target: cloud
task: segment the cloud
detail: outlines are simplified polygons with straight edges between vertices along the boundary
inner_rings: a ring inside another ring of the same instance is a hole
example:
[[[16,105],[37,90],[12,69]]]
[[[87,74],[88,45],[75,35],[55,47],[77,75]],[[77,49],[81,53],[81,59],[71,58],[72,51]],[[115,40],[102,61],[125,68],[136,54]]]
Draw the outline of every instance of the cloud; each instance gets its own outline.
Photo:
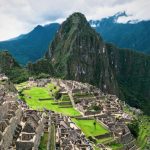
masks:
[[[130,20],[134,20],[138,19],[143,20],[149,20],[150,18],[149,7],[150,9],[150,1],[146,0],[108,0],[110,1],[104,0],[68,0],[16,0],[0,0],[0,40],[5,40],[16,36],[23,33],[28,32],[33,29],[36,25],[40,24],[44,24],[50,22],[58,22],[56,21],[62,22],[69,15],[76,11],[81,12],[86,15],[87,19],[100,19],[106,17],[111,16],[120,11],[126,11],[126,13],[130,15],[128,17],[120,18],[119,22],[124,22]]]

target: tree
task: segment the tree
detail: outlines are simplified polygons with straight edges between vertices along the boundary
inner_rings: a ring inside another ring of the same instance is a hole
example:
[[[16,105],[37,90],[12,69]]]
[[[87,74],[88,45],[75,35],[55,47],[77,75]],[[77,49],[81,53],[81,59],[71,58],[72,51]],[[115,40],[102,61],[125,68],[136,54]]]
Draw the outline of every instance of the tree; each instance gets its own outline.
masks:
[[[138,120],[134,120],[129,124],[128,125],[128,126],[131,132],[135,138],[137,138],[139,134],[139,121]]]
[[[96,119],[93,123],[93,124],[96,130]]]

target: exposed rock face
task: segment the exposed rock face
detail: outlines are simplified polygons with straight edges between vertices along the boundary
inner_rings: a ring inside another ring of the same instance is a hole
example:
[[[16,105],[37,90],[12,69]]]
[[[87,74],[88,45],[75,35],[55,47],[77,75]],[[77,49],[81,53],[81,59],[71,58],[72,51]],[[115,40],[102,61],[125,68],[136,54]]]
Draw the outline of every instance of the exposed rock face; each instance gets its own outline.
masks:
[[[107,91],[113,93],[118,90],[117,89],[117,83],[116,83],[111,69],[109,66],[109,61],[107,52],[105,44],[102,39],[90,26],[83,14],[77,13],[75,13],[69,17],[61,26],[59,31],[56,36],[49,49],[48,56],[50,58],[57,75],[64,78],[77,80],[78,81],[86,82],[90,83],[95,84],[100,87],[103,91]]]

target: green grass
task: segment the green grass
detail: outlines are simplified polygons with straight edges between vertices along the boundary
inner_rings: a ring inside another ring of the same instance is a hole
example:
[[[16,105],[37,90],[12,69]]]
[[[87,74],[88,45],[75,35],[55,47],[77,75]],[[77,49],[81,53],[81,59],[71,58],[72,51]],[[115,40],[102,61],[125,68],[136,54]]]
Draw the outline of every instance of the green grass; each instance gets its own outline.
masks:
[[[19,84],[16,84],[15,86],[18,91],[21,90],[28,85],[28,82],[23,82]]]
[[[100,150],[98,147],[94,146],[93,145],[94,149],[95,150]]]
[[[65,94],[66,95],[62,95],[61,100],[62,101],[70,101],[70,100],[69,96]]]
[[[44,133],[43,137],[41,139],[39,147],[39,150],[46,150],[47,148],[48,137],[48,133]]]
[[[123,144],[117,143],[111,143],[113,144],[109,145],[112,150],[122,150],[123,148]]]
[[[56,143],[55,138],[55,126],[53,125],[51,126],[50,139],[50,150],[55,150],[56,148],[55,147]]]
[[[75,93],[74,96],[79,98],[86,97],[93,97],[94,95],[90,93]]]
[[[76,124],[83,132],[86,136],[86,137],[90,136],[94,137],[93,136],[101,135],[110,132],[108,130],[104,128],[101,124],[97,122],[96,125],[96,129],[93,123],[96,121],[92,120],[82,120],[72,119],[72,121],[76,123]]]
[[[98,138],[97,143],[101,143],[106,144],[114,141],[115,140],[111,137],[106,137],[108,138],[99,139]]]
[[[150,122],[150,117],[146,116],[142,116],[138,119],[142,122],[139,122],[139,129],[140,129],[138,138],[137,139],[137,145],[142,149],[144,149],[148,146],[150,147],[150,145],[148,145],[147,146],[147,142],[148,136],[150,139],[150,124],[149,120]]]
[[[44,108],[60,113],[65,114],[63,115],[76,116],[81,114],[76,110],[73,108],[59,108],[59,106],[57,105],[52,105],[52,103],[56,102],[53,100],[45,100],[39,101],[39,98],[53,98],[52,94],[53,96],[58,90],[58,88],[54,89],[54,85],[50,84],[46,87],[33,87],[28,90],[24,90],[23,92],[24,96],[24,98],[27,104],[33,109],[37,109],[42,110]],[[52,92],[49,91],[52,90]]]

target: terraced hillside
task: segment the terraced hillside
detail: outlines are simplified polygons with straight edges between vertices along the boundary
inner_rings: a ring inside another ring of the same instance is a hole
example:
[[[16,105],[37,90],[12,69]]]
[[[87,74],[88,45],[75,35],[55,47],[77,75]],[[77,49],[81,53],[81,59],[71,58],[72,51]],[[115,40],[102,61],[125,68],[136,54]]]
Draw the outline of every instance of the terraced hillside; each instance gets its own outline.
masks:
[[[45,108],[56,112],[61,113],[65,115],[76,116],[76,115],[80,115],[80,113],[74,109],[70,103],[69,99],[67,95],[63,95],[59,100],[55,100],[55,96],[59,90],[60,89],[53,84],[48,84],[47,86],[43,87],[31,87],[22,91],[23,96],[20,98],[23,98],[27,104],[28,104],[30,108],[35,109],[39,109],[41,110]],[[68,103],[66,107],[66,102]],[[68,106],[69,104],[69,108]]]

